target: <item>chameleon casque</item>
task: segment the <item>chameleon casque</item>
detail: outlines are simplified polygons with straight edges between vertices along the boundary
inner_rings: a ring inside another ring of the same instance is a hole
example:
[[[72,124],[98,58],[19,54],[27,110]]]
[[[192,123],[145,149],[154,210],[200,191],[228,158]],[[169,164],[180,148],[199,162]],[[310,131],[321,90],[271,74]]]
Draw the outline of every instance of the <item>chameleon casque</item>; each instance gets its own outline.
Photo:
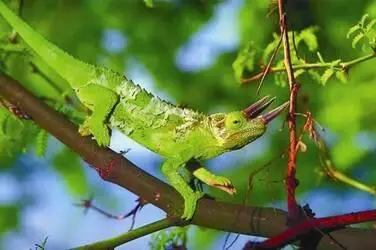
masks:
[[[110,146],[110,127],[116,128],[135,141],[165,158],[162,169],[169,182],[184,197],[184,206],[183,219],[191,219],[194,213],[197,201],[202,197],[204,193],[192,189],[183,177],[180,172],[191,159],[197,162],[215,157],[228,151],[239,149],[263,135],[266,129],[266,125],[287,107],[289,103],[287,102],[265,114],[261,114],[275,99],[267,96],[243,110],[227,113],[217,113],[210,115],[203,114],[186,108],[180,108],[157,98],[120,74],[104,67],[91,65],[76,59],[66,53],[40,35],[9,9],[4,3],[0,0],[0,12],[3,17],[18,33],[23,39],[49,66],[63,77],[74,90],[78,98],[91,112],[80,126],[79,131],[82,136],[92,135],[100,146]],[[233,195],[236,191],[230,180],[224,177],[217,176],[207,170],[204,166],[198,165],[192,173],[197,178],[208,185],[218,188]]]

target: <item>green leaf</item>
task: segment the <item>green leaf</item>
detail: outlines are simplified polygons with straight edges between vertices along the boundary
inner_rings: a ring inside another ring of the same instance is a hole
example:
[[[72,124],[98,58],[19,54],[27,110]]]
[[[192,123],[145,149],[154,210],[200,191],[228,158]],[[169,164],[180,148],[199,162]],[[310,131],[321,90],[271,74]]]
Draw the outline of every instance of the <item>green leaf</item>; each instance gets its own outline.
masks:
[[[83,166],[81,165],[79,157],[76,154],[66,147],[64,147],[60,152],[56,154],[53,160],[53,165],[57,172],[60,174],[64,181],[69,192],[73,195],[78,196],[82,196],[87,194],[88,190],[88,186],[85,174],[83,170]]]
[[[297,78],[298,77],[305,72],[307,71],[304,69],[299,69],[294,72],[294,77]]]
[[[253,42],[249,42],[245,47],[245,48],[240,51],[239,52],[235,61],[233,62],[232,67],[234,71],[235,78],[237,82],[241,82],[242,76],[245,69],[251,71],[252,71],[254,67],[256,50],[255,46]]]
[[[336,71],[335,74],[337,79],[339,79],[342,83],[346,83],[348,82],[348,78],[346,73],[343,71]]]
[[[363,15],[359,23],[363,28],[365,26],[365,22],[367,19],[368,17],[369,19],[369,14],[367,13]]]
[[[13,205],[1,205],[0,208],[0,235],[6,232],[8,232],[16,228],[18,224],[18,222],[19,210],[17,206]]]
[[[352,47],[355,48],[357,43],[364,37],[365,37],[363,33],[359,33],[359,34],[355,36],[352,42]]]
[[[310,51],[316,51],[318,48],[318,43],[317,38],[315,33],[318,29],[318,27],[314,26],[316,27],[310,27],[305,29],[301,31],[299,35],[302,40],[307,46]]]
[[[349,29],[349,30],[346,36],[348,38],[350,38],[351,34],[355,32],[356,31],[357,31],[362,27],[358,24],[355,25]]]
[[[328,81],[331,76],[335,73],[334,69],[330,68],[326,69],[324,73],[321,77],[321,81],[322,85],[324,85],[325,86],[327,81]]]
[[[365,28],[367,31],[370,31],[372,28],[376,23],[376,19],[372,19],[371,22],[368,23]]]
[[[148,7],[153,8],[154,6],[153,0],[144,0],[145,5]]]
[[[315,70],[311,70],[313,69],[307,71],[309,75],[310,75],[313,80],[319,83],[321,83],[321,75]]]
[[[151,250],[156,250],[169,249],[173,246],[178,247],[180,246],[185,248],[186,247],[187,237],[187,231],[188,227],[174,227],[157,232],[151,235],[151,241],[149,242],[149,246]]]
[[[288,80],[285,73],[283,73],[277,72],[279,73],[275,73],[274,76],[275,82],[277,86],[283,87],[287,86]]]
[[[47,147],[48,139],[48,133],[46,130],[42,129],[41,129],[37,135],[36,139],[35,150],[36,154],[38,157],[42,157],[45,155]]]
[[[322,56],[320,52],[318,50],[317,55],[318,57],[320,62],[323,63],[325,63],[325,61],[324,61]]]
[[[263,51],[262,61],[266,64],[269,61],[270,57],[276,48],[279,42],[280,38],[279,34],[273,33],[273,36],[274,40],[267,45]]]

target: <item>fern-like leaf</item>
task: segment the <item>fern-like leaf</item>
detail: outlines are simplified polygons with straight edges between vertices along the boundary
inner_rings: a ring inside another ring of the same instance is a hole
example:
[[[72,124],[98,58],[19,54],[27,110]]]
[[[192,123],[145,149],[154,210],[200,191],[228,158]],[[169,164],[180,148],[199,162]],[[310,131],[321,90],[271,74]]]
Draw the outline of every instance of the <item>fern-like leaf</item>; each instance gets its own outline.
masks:
[[[352,47],[355,48],[357,43],[363,38],[366,36],[362,33],[358,33],[360,34],[357,34],[354,38],[352,42]]]
[[[250,42],[239,52],[237,57],[235,61],[233,62],[232,66],[234,71],[235,79],[239,82],[241,81],[244,70],[247,70],[252,71],[254,67],[255,60],[256,50],[255,46],[253,42]]]
[[[44,157],[45,155],[48,143],[48,133],[46,130],[42,129],[38,132],[38,133],[36,137],[35,150],[37,156],[40,157]]]
[[[323,75],[321,77],[321,81],[322,85],[324,85],[325,86],[328,80],[332,77],[335,72],[336,71],[332,68],[329,68],[325,70]]]

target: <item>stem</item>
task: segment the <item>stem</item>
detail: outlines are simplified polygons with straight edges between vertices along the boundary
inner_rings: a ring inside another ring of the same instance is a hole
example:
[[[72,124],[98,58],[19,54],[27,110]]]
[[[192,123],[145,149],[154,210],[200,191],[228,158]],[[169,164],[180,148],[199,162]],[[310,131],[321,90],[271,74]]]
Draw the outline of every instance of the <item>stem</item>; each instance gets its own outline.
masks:
[[[298,207],[295,197],[295,190],[297,185],[297,181],[295,177],[296,169],[296,156],[297,152],[296,148],[297,144],[297,139],[295,118],[297,93],[300,85],[296,81],[293,71],[291,60],[287,24],[287,17],[285,11],[285,1],[281,0],[278,0],[278,5],[280,21],[280,29],[281,35],[283,39],[284,53],[284,62],[285,68],[287,75],[290,88],[290,101],[288,121],[289,129],[289,153],[287,167],[287,175],[286,179],[287,195],[288,221],[295,222],[298,218],[299,214]]]
[[[348,69],[356,65],[374,58],[376,58],[376,53],[371,53],[369,54],[361,57],[345,62],[339,64],[341,69]],[[328,68],[333,66],[332,62],[327,62],[325,63],[311,63],[295,65],[291,65],[293,70],[304,69],[311,69]],[[263,71],[251,77],[245,79],[241,79],[243,84],[251,82],[260,79],[265,74],[264,69]],[[269,68],[267,73],[273,73],[282,72],[286,70],[286,68],[284,67],[273,67]]]
[[[331,178],[341,181],[355,188],[373,195],[376,195],[376,187],[372,186],[369,186],[351,178],[343,173],[337,170],[332,160],[330,155],[329,150],[323,138],[319,137],[317,143],[317,145],[320,151],[319,158],[326,175]]]
[[[169,218],[163,219],[144,226],[138,228],[126,233],[117,236],[106,240],[100,241],[90,244],[70,249],[73,250],[83,250],[106,249],[112,249],[130,241],[144,236],[166,228],[176,225],[177,221]]]
[[[363,56],[359,58],[357,58],[347,62],[341,63],[341,66],[346,69],[348,69],[353,66],[359,64],[363,62],[371,59],[376,58],[376,53],[374,53],[376,52],[372,53],[368,55]]]

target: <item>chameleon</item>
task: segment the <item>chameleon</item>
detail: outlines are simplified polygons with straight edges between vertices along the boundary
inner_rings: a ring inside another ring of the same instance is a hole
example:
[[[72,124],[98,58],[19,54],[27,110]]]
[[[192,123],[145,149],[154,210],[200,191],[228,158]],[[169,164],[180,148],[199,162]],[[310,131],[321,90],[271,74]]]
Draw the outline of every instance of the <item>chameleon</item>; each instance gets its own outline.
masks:
[[[179,107],[160,99],[143,89],[121,74],[105,67],[92,65],[76,59],[46,39],[10,10],[4,3],[0,0],[0,13],[3,17],[23,39],[25,43],[55,71],[68,82],[82,104],[88,108],[91,112],[79,126],[79,133],[83,136],[91,136],[95,139],[99,146],[106,147],[110,145],[110,136],[111,128],[116,128],[133,140],[161,156],[164,160],[161,169],[168,181],[178,192],[184,200],[184,207],[181,219],[190,220],[193,216],[199,199],[203,197],[204,192],[192,189],[182,172],[187,169],[187,163],[193,160],[197,166],[190,173],[196,178],[208,185],[219,189],[231,195],[236,194],[236,189],[228,178],[215,175],[200,163],[204,160],[211,159],[226,152],[239,149],[260,137],[265,133],[268,123],[280,114],[289,104],[289,101],[264,114],[261,113],[276,99],[269,96],[265,96],[255,103],[242,110],[225,113],[204,114],[188,108]]]

